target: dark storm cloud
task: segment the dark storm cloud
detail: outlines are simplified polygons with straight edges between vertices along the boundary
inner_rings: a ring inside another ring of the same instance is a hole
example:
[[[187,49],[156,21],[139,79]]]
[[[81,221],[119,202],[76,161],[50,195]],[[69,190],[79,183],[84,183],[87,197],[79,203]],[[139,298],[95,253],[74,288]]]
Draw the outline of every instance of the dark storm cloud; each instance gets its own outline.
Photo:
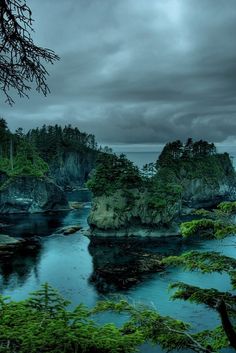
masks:
[[[32,7],[35,19],[36,39],[40,44],[54,49],[61,57],[61,61],[49,68],[50,74],[49,83],[52,93],[46,99],[36,94],[32,93],[29,101],[16,99],[16,105],[12,108],[2,105],[2,114],[8,118],[9,125],[15,128],[21,125],[27,128],[45,123],[71,123],[89,132],[95,133],[99,141],[111,143],[117,142],[132,143],[160,143],[177,138],[185,139],[189,136],[220,142],[236,136],[236,41],[236,0],[92,0],[59,0],[43,1],[32,0]]]

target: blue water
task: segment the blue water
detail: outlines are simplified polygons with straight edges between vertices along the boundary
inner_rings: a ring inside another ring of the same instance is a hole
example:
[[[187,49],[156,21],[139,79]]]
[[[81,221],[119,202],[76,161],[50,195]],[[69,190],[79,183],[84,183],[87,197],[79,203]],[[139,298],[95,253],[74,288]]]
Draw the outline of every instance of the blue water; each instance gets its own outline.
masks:
[[[83,209],[53,214],[15,215],[0,218],[0,223],[7,223],[0,231],[16,237],[25,237],[35,235],[41,236],[42,246],[36,253],[17,256],[10,263],[0,265],[0,290],[2,294],[9,295],[16,300],[21,300],[27,297],[29,293],[39,288],[40,284],[48,282],[62,293],[74,306],[82,302],[91,307],[98,301],[111,296],[115,298],[121,295],[135,303],[142,303],[157,309],[162,315],[169,315],[192,324],[193,328],[198,330],[216,327],[219,322],[217,314],[203,306],[181,301],[171,301],[168,286],[171,282],[180,281],[206,288],[214,287],[220,290],[230,290],[231,288],[228,276],[224,274],[209,274],[203,275],[198,272],[185,272],[178,268],[147,276],[138,284],[127,290],[118,290],[101,294],[90,280],[94,268],[93,263],[94,259],[88,250],[89,240],[80,231],[70,236],[57,235],[57,230],[65,226],[80,223],[85,229],[87,225],[87,217],[89,213],[90,203],[85,203]],[[219,251],[226,255],[236,258],[236,242],[233,236],[221,241],[217,240],[207,241],[197,241],[185,244],[178,248],[172,238],[160,243],[158,249],[158,243],[152,251],[170,253],[193,249]],[[160,348],[144,345],[140,350],[146,353],[163,352]],[[142,154],[139,159],[148,163],[154,157],[153,153],[146,157]],[[115,318],[107,314],[102,320],[110,321]],[[69,199],[74,200],[78,198],[71,194]],[[128,157],[135,161],[135,155],[131,158],[130,153]],[[119,323],[117,316],[115,320]]]
[[[11,268],[6,271],[1,267],[0,288],[3,295],[10,295],[13,299],[18,300],[26,298],[29,293],[39,288],[40,284],[48,282],[59,290],[67,299],[71,300],[73,306],[81,302],[91,307],[98,301],[110,295],[114,298],[118,295],[124,296],[133,302],[146,304],[157,309],[162,314],[172,316],[190,323],[199,330],[213,327],[220,322],[214,311],[208,310],[203,306],[180,301],[170,301],[170,294],[167,289],[170,282],[181,281],[206,288],[214,287],[220,290],[230,290],[230,282],[228,276],[217,274],[209,274],[203,275],[197,272],[185,272],[180,269],[172,269],[166,272],[152,275],[146,278],[139,284],[128,290],[102,294],[97,291],[94,285],[88,281],[93,271],[93,259],[88,251],[89,239],[79,232],[70,236],[56,235],[54,226],[50,228],[49,216],[39,214],[21,216],[21,220],[14,217],[7,219],[13,223],[8,228],[8,233],[18,233],[19,229],[22,237],[29,225],[37,224],[34,229],[39,231],[35,233],[42,236],[42,249],[34,256],[28,256],[17,258],[13,262]],[[235,237],[230,237],[220,241],[198,241],[186,245],[185,249],[195,249],[219,251],[229,256],[236,257]],[[83,209],[69,212],[65,214],[58,215],[60,227],[72,224],[80,224],[85,227],[87,225],[86,221],[89,211],[89,203]],[[171,240],[162,243],[162,251],[166,252],[170,250],[173,254],[173,245]],[[142,352],[159,352],[154,348],[146,345]],[[44,232],[41,233],[38,224],[42,225]],[[105,320],[112,320],[111,316],[107,315]],[[44,233],[48,226],[48,234]]]

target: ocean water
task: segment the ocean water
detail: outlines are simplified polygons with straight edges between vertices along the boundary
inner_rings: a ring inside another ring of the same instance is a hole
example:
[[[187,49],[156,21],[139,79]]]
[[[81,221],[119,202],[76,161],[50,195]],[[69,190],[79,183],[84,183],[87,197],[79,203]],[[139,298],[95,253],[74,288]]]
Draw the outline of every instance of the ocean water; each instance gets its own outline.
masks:
[[[148,152],[126,152],[125,154],[127,157],[129,159],[136,165],[141,169],[144,165],[150,163],[154,163],[157,161],[158,157],[161,152],[161,149],[160,151]]]

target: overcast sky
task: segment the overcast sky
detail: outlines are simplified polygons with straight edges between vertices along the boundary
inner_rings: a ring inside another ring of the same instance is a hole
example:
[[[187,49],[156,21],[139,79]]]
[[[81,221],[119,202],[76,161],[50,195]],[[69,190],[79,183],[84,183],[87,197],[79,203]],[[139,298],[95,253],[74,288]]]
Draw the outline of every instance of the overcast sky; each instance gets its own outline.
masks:
[[[202,138],[217,142],[230,142],[236,140],[236,0],[39,0],[28,1],[33,12],[36,43],[53,49],[62,59],[49,69],[50,75],[48,82],[52,93],[46,98],[32,91],[29,99],[16,99],[16,104],[12,107],[6,106],[1,98],[1,115],[8,119],[9,126],[13,129],[22,126],[26,129],[43,124],[65,124],[70,123],[85,131],[95,134],[99,142],[114,144],[158,144],[178,138],[185,140],[187,137]]]

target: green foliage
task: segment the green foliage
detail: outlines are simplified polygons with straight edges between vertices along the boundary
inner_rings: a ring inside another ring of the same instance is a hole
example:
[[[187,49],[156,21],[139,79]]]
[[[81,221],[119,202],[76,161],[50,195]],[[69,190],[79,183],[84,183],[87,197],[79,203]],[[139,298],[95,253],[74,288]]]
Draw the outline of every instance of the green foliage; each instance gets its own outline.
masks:
[[[156,210],[162,210],[172,206],[181,199],[182,188],[179,184],[169,182],[165,182],[157,175],[152,181],[152,185],[151,182],[148,188],[149,192],[149,196],[147,202],[149,207]]]
[[[58,164],[62,162],[64,153],[67,151],[77,151],[83,153],[90,151],[90,152],[97,153],[97,144],[94,135],[83,133],[77,128],[73,128],[69,125],[63,128],[57,125],[53,126],[43,126],[40,130],[39,128],[31,130],[25,135],[22,128],[18,128],[14,134],[8,130],[6,121],[4,119],[0,119],[0,171],[7,173],[8,176],[22,176],[26,175],[39,177],[43,177],[48,171],[48,163],[53,163],[54,162]]]
[[[200,209],[194,212],[194,215],[204,217],[201,219],[194,219],[191,221],[181,223],[180,228],[181,235],[186,238],[197,234],[201,236],[201,237],[216,238],[220,239],[225,237],[228,235],[236,233],[236,225],[234,224],[234,220],[230,216],[234,212],[234,208],[236,204],[236,202],[223,202],[217,206],[217,209],[211,210]]]
[[[57,161],[61,159],[66,151],[77,151],[82,153],[93,150],[97,150],[97,144],[94,135],[85,133],[80,131],[77,127],[74,128],[70,125],[68,125],[63,128],[59,125],[51,126],[47,126],[45,125],[41,128],[33,129],[28,132],[26,136],[29,142],[35,145],[38,152],[40,156],[47,162]]]
[[[219,210],[225,213],[230,214],[235,214],[236,212],[236,201],[232,202],[223,202],[221,203],[217,206]]]
[[[204,273],[218,272],[222,273],[223,272],[229,272],[236,269],[236,259],[223,255],[221,255],[217,252],[210,252],[208,251],[206,252],[190,251],[185,253],[184,253],[179,256],[170,256],[163,259],[163,263],[166,265],[182,266],[186,270],[194,271],[195,270],[199,270]]]
[[[19,141],[17,151],[15,157],[13,157],[12,164],[9,158],[0,158],[0,171],[4,172],[9,176],[31,176],[42,177],[46,174],[48,170],[48,166],[46,162],[44,162],[42,158],[40,158],[38,154],[33,145],[30,145],[25,139],[21,139],[21,141]]]
[[[145,179],[145,187],[150,191],[150,196],[148,202],[149,207],[159,211],[164,210],[169,207],[173,207],[177,202],[181,202],[183,193],[185,188],[186,180],[192,180],[201,179],[203,183],[206,183],[211,190],[218,188],[223,179],[227,176],[228,179],[232,178],[232,185],[235,181],[235,173],[231,162],[229,158],[228,154],[216,154],[216,149],[214,145],[201,140],[194,143],[191,139],[188,139],[185,145],[179,140],[166,144],[156,164],[157,173],[151,177]],[[217,229],[217,236],[222,236],[224,235],[221,229]],[[145,171],[149,169],[146,167]]]
[[[158,164],[160,166],[168,166],[169,163],[175,160],[186,160],[199,158],[209,156],[216,155],[216,150],[215,145],[206,141],[200,140],[195,142],[194,143],[190,137],[184,145],[180,140],[174,141],[166,144],[164,148],[159,157]]]
[[[14,302],[7,298],[0,297],[0,353],[35,353],[44,352],[57,353],[61,352],[68,353],[74,353],[78,352],[89,353],[129,353],[136,352],[139,345],[147,341],[157,344],[167,351],[190,349],[195,352],[207,353],[209,345],[216,348],[213,352],[222,347],[227,346],[227,341],[217,339],[216,333],[221,329],[206,331],[192,334],[190,325],[167,316],[162,316],[155,310],[142,305],[130,305],[125,299],[118,302],[106,301],[100,302],[91,310],[82,305],[77,306],[74,310],[70,311],[66,308],[69,302],[65,301],[57,291],[47,284],[44,284],[39,291],[33,293],[29,299],[21,302]],[[97,325],[93,318],[100,313],[110,311],[120,314],[124,314],[127,319],[123,325],[118,328],[113,324]]]
[[[175,293],[172,295],[172,299],[176,300],[177,299],[181,299],[187,301],[193,302],[199,304],[203,304],[207,305],[210,309],[215,309],[219,300],[224,300],[230,308],[229,311],[232,313],[236,314],[236,296],[228,292],[221,292],[213,288],[209,289],[204,289],[181,282],[177,282],[170,285],[170,289],[177,289]]]
[[[181,223],[180,227],[180,231],[183,237],[188,238],[186,237],[192,236],[198,234],[202,237],[219,238],[217,239],[223,238],[228,235],[236,233],[236,225],[232,224],[228,224],[219,220],[206,219],[202,218],[204,219],[199,219]]]
[[[179,320],[166,316],[162,316],[155,310],[142,305],[131,305],[126,301],[124,300],[117,303],[109,301],[97,303],[97,304],[94,310],[95,313],[101,312],[109,310],[119,314],[122,313],[128,314],[130,317],[129,321],[125,323],[122,329],[124,334],[134,332],[138,330],[143,336],[146,341],[149,341],[154,344],[158,344],[164,350],[168,352],[179,350],[190,349],[195,352],[203,352],[208,353],[213,352],[217,352],[217,350],[208,350],[211,338],[215,335],[215,332],[209,331],[207,332],[207,336],[201,334],[201,332],[196,334],[191,333],[191,326]],[[220,348],[228,346],[228,341],[225,345],[221,344]]]
[[[229,342],[227,337],[222,327],[223,326],[219,326],[212,330],[205,330],[195,335],[196,340],[202,342],[202,345],[206,347],[211,347],[211,351],[210,349],[209,352],[218,352],[224,348],[225,348],[229,346]]]
[[[156,165],[158,170],[163,170],[166,176],[172,175],[172,182],[182,185],[182,184],[186,178],[189,180],[201,179],[207,183],[209,187],[213,189],[219,186],[219,182],[227,176],[228,179],[232,178],[232,184],[235,183],[235,172],[233,166],[227,153],[217,155],[215,145],[202,140],[194,142],[189,138],[185,145],[179,140],[167,144],[160,155]]]
[[[27,302],[30,307],[33,308],[38,311],[51,313],[50,314],[51,316],[56,315],[59,311],[63,311],[70,303],[71,302],[66,301],[58,292],[47,283],[44,283],[38,291],[31,293],[31,296]]]
[[[167,168],[159,168],[154,176],[145,181],[145,187],[148,192],[147,199],[147,203],[149,208],[159,212],[168,212],[168,210],[177,205],[181,199],[183,188],[175,177],[175,173]]]
[[[179,256],[170,256],[163,259],[162,262],[164,265],[179,266],[183,267],[186,270],[193,271],[198,270],[204,273],[208,273],[217,272],[221,273],[225,272],[229,274],[231,278],[231,282],[234,289],[235,288],[236,280],[236,259],[226,256],[222,255],[217,252],[205,252],[191,251],[182,254]]]
[[[166,351],[190,349],[195,352],[218,352],[220,348],[228,347],[228,341],[224,331],[220,328],[195,333],[191,333],[191,327],[185,323],[167,316],[162,316],[155,310],[142,305],[131,305],[126,301],[114,302],[110,301],[100,302],[91,310],[82,305],[77,306],[72,312],[66,309],[69,302],[65,301],[57,291],[45,283],[40,290],[33,293],[28,300],[21,302],[14,302],[7,298],[0,297],[0,352],[9,353],[33,353],[44,352],[57,353],[62,352],[69,353],[73,352],[94,353],[130,353],[135,352],[138,346],[146,341],[157,344]],[[219,299],[224,299],[230,309],[230,313],[235,314],[235,296],[227,292],[222,292],[212,289],[202,289],[182,283],[176,283],[171,286],[179,290],[174,294],[173,299],[183,299],[198,303],[203,303],[213,309]],[[129,316],[126,322],[118,328],[113,324],[97,325],[92,317],[106,311],[111,311]]]
[[[221,318],[222,326],[210,331],[199,332],[195,337],[202,344],[206,347],[210,347],[209,352],[218,351],[223,348],[231,346],[236,349],[235,341],[236,333],[236,327],[234,327],[236,315],[236,297],[234,293],[228,292],[221,292],[213,288],[208,289],[204,289],[181,282],[171,284],[170,289],[176,289],[176,292],[172,295],[172,299],[178,299],[187,300],[199,304],[203,304],[212,309],[217,311]],[[203,273],[220,272],[218,273],[226,272],[231,278],[231,283],[234,290],[236,287],[236,259],[219,254],[215,252],[202,252],[192,251],[178,256],[173,256],[163,259],[163,264],[168,265],[181,266],[185,269],[190,271],[199,270]]]
[[[44,352],[57,353],[61,352],[68,353],[76,352],[91,353],[128,353],[135,352],[137,346],[143,342],[143,335],[137,331],[125,334],[122,328],[118,328],[112,324],[108,324],[100,326],[93,321],[91,317],[91,311],[82,305],[79,305],[75,310],[71,311],[66,310],[67,302],[62,299],[58,293],[49,286],[45,284],[40,291],[34,293],[32,298],[26,301],[20,302],[5,301],[4,298],[0,297],[0,311],[1,315],[0,328],[0,352],[9,353],[33,353]]]
[[[230,219],[228,214],[224,212],[219,209],[208,210],[204,209],[199,209],[195,211],[194,210],[193,215],[200,216],[204,218],[216,220],[228,223],[230,222]]]
[[[127,159],[124,155],[117,156],[113,154],[106,154],[102,153],[99,156],[96,169],[94,173],[87,183],[87,187],[91,190],[94,195],[95,196],[110,195],[117,190],[121,190],[126,191],[130,189],[138,188],[142,187],[142,179],[139,173],[138,168],[134,166],[132,162]]]

